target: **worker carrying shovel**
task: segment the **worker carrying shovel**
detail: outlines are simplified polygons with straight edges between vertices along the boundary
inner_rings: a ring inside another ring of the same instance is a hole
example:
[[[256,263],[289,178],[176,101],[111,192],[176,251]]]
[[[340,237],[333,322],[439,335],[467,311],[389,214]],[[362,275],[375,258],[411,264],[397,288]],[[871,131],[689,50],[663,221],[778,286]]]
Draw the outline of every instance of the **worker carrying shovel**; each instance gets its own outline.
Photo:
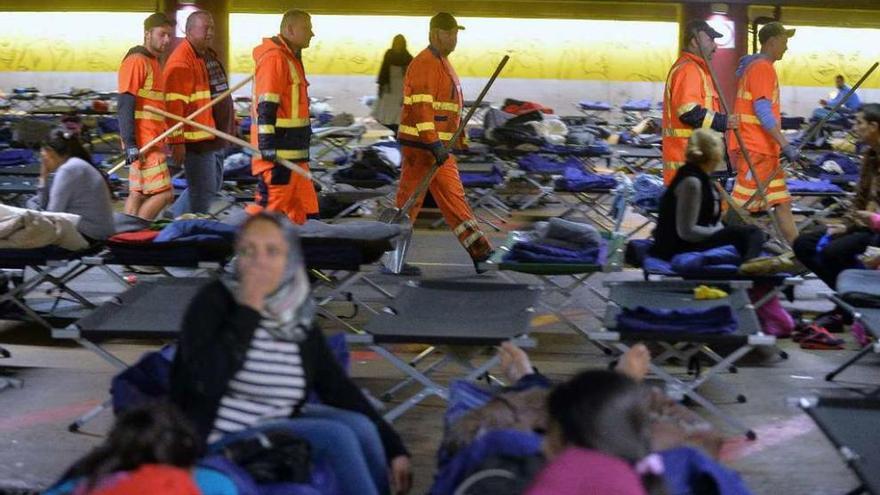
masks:
[[[402,153],[402,172],[396,198],[397,208],[403,207],[425,176],[430,173],[435,163],[441,164],[430,183],[429,188],[446,221],[470,256],[478,273],[482,273],[479,263],[487,260],[492,251],[491,245],[482,231],[467,201],[454,156],[450,155],[448,148],[463,147],[463,139],[450,143],[460,123],[463,100],[459,78],[447,58],[456,48],[458,31],[464,29],[451,14],[439,13],[430,20],[430,45],[416,56],[407,69],[404,81],[404,99],[398,136]],[[408,213],[414,223],[424,198],[423,192]],[[405,273],[410,274],[415,269],[409,268]]]

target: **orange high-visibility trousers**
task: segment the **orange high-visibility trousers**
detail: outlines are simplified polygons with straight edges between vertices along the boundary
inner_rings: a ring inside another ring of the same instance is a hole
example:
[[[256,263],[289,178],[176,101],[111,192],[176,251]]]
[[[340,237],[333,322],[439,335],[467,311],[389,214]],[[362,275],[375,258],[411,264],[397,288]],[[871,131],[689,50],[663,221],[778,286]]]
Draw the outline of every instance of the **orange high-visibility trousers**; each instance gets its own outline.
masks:
[[[791,203],[792,200],[787,188],[785,173],[780,164],[778,155],[771,155],[750,151],[749,155],[759,180],[762,184],[767,183],[765,192],[766,202],[759,196],[746,208],[752,212],[758,212],[779,204]],[[737,172],[735,185],[731,195],[735,202],[742,205],[749,201],[752,196],[758,194],[758,183],[752,175],[744,156],[740,150],[733,150],[730,154],[731,161]]]
[[[485,235],[480,229],[466,198],[454,156],[450,157],[439,169],[429,185],[429,189],[439,208],[446,222],[473,259],[481,259],[491,251],[491,246]],[[397,207],[401,208],[416,189],[435,162],[433,154],[426,150],[405,146],[402,149],[402,171],[396,198]],[[409,212],[410,219],[414,223],[420,211],[424,198],[424,193],[416,202]]]
[[[256,192],[255,203],[248,206],[246,210],[249,214],[255,214],[263,209],[283,213],[294,223],[300,225],[306,222],[309,217],[316,217],[319,211],[318,200],[313,183],[309,180],[283,167],[277,166],[275,168],[264,171],[257,176],[259,180]],[[309,170],[308,163],[296,163],[305,170]]]

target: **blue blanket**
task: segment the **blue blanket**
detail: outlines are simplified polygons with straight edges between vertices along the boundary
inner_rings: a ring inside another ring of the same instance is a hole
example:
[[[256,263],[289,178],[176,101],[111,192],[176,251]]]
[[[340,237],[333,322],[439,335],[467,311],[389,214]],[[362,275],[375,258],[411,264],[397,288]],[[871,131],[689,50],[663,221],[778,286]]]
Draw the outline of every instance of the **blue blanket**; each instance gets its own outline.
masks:
[[[498,166],[493,165],[491,172],[460,172],[460,177],[464,187],[492,187],[500,184],[504,182],[504,176],[501,170]]]
[[[693,275],[710,274],[717,275],[730,273],[731,274],[737,273],[738,268],[742,261],[741,257],[733,245],[727,245],[700,252],[689,252],[676,255],[670,260],[670,266],[675,273],[683,275]]]
[[[517,242],[504,257],[504,261],[508,262],[531,263],[558,263],[581,264],[595,264],[599,261],[600,248],[598,247],[580,250],[576,250],[542,244],[537,242]]]
[[[646,174],[642,173],[637,175],[633,181],[634,196],[632,201],[639,206],[651,210],[655,210],[659,208],[660,200],[666,189],[661,178],[654,175]]]
[[[729,305],[721,305],[706,309],[666,309],[639,307],[633,308],[624,308],[617,318],[617,330],[621,332],[647,332],[670,333],[705,334],[728,334],[736,331],[737,325],[735,315]]]
[[[609,145],[604,141],[598,141],[590,144],[581,145],[575,144],[568,144],[564,145],[547,143],[541,146],[540,152],[562,155],[587,156],[602,156],[611,154]]]
[[[811,165],[811,169],[821,173],[827,173],[820,167],[826,162],[830,161],[836,163],[843,171],[843,175],[858,175],[860,172],[860,167],[858,162],[848,155],[836,152],[827,152],[814,159]],[[832,175],[840,175],[838,174],[829,174]]]
[[[556,188],[563,191],[572,192],[583,192],[593,190],[611,190],[617,186],[617,181],[613,176],[590,173],[574,168],[569,168],[563,172],[563,177],[556,180]]]
[[[169,242],[173,241],[180,242],[184,241],[233,242],[237,231],[237,227],[211,220],[178,220],[166,226],[153,241],[156,242]]]
[[[650,111],[652,103],[650,99],[635,99],[628,101],[621,106],[621,110],[626,111]]]
[[[802,193],[843,193],[844,191],[840,187],[825,180],[815,181],[810,181],[794,179],[788,179],[786,183],[789,191],[793,193],[801,192]]]
[[[517,162],[519,168],[527,172],[546,174],[561,174],[570,168],[574,168],[579,169],[583,167],[583,163],[576,158],[572,157],[562,158],[556,157],[552,157],[535,153],[531,153],[520,158]]]
[[[612,107],[611,107],[610,103],[601,101],[584,100],[579,103],[580,108],[585,110],[600,111],[610,111]]]
[[[0,167],[27,164],[34,161],[34,152],[28,149],[8,148],[9,149],[0,150]]]
[[[664,465],[664,479],[668,495],[692,495],[696,493],[711,493],[719,495],[751,495],[751,492],[738,474],[715,461],[699,450],[689,447],[680,447],[660,452]]]

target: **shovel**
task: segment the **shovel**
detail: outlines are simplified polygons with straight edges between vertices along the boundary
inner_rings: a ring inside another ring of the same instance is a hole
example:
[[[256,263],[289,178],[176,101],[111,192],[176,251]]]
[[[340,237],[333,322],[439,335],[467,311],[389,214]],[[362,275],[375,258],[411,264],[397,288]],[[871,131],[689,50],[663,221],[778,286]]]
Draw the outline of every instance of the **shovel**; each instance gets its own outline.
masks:
[[[405,258],[412,238],[412,226],[408,213],[419,199],[427,190],[434,176],[443,163],[435,163],[430,170],[424,177],[417,187],[401,208],[390,208],[383,210],[379,216],[379,221],[391,224],[398,224],[404,227],[403,233],[394,241],[394,250],[383,259],[384,266],[393,274],[400,274],[403,270]],[[446,152],[451,152],[454,145],[460,137],[472,117],[496,79],[508,61],[510,57],[505,55],[473,104],[448,143],[445,148]]]

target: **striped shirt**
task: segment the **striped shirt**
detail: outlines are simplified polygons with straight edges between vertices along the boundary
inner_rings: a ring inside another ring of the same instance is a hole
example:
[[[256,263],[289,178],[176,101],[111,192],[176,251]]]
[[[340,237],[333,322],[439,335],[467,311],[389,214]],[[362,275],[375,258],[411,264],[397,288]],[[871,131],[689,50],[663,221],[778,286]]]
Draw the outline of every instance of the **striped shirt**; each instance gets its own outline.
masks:
[[[261,326],[257,328],[251,341],[242,367],[233,377],[224,396],[221,400],[209,442],[213,442],[225,435],[246,429],[266,420],[290,417],[294,411],[305,399],[307,394],[305,376],[300,353],[300,346],[295,342],[277,339],[263,327],[272,323],[262,320]]]

